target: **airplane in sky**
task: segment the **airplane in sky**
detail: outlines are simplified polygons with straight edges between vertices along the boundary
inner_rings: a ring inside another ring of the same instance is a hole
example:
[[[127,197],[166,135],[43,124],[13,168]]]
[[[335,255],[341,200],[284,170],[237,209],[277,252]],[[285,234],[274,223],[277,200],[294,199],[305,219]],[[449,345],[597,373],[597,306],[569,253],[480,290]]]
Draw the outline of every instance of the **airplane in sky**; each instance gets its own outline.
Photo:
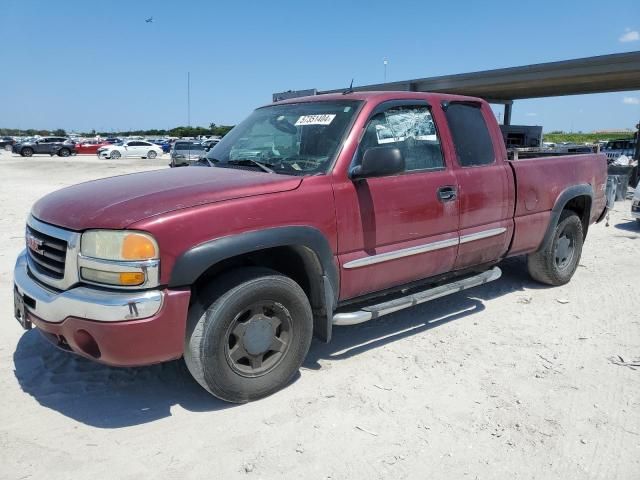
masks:
[[[152,23],[153,21],[153,17],[150,17],[144,20],[146,21],[144,22],[148,23]]]

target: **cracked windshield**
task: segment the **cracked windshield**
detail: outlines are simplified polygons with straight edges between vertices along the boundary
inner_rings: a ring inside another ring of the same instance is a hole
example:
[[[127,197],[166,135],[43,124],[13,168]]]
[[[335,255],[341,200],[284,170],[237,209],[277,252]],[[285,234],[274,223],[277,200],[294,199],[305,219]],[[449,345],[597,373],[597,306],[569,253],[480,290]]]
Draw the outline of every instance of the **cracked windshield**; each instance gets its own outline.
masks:
[[[289,104],[265,107],[255,110],[248,118],[233,129],[207,154],[206,159],[215,167],[245,168],[292,175],[308,175],[325,173],[331,163],[361,101],[349,101],[331,102],[321,102]]]

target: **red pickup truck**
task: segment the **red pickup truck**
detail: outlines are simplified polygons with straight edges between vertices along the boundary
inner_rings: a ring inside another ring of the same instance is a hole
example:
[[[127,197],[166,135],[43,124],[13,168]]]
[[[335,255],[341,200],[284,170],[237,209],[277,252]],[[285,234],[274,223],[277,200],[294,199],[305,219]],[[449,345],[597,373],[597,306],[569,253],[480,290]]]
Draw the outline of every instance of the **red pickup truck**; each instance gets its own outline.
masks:
[[[208,153],[204,166],[132,174],[88,182],[51,193],[34,204],[26,226],[26,248],[16,261],[14,294],[16,316],[26,329],[34,325],[58,347],[110,365],[135,367],[184,357],[191,374],[211,393],[230,402],[244,402],[265,396],[287,385],[302,364],[313,336],[330,342],[333,326],[359,323],[500,277],[498,262],[507,257],[526,254],[531,277],[549,285],[568,283],[576,269],[589,226],[605,216],[606,155],[591,154],[509,161],[499,127],[488,104],[481,99],[452,95],[403,92],[348,93],[282,101],[256,110]]]

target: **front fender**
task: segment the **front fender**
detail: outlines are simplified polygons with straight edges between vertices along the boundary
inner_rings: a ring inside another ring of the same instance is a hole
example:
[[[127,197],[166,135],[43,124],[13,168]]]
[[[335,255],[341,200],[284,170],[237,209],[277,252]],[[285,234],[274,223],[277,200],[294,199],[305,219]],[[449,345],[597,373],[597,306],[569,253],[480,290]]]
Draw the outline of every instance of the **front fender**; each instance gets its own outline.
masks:
[[[322,315],[316,315],[314,322],[314,331],[321,340],[327,342],[331,339],[333,311],[337,303],[339,288],[339,273],[330,244],[322,232],[312,227],[302,226],[284,226],[243,233],[220,238],[205,242],[190,249],[179,256],[175,263],[170,276],[169,287],[174,288],[193,285],[209,268],[224,260],[262,250],[278,247],[292,247],[297,250],[309,252],[315,259],[320,268],[309,266],[316,261],[308,262],[306,268],[312,281],[313,296],[320,303]]]
[[[315,253],[322,267],[323,272],[331,282],[335,292],[338,292],[339,280],[338,270],[334,260],[334,256],[328,241],[320,231],[312,227],[300,226],[286,226],[248,232],[215,239],[196,246],[181,254],[176,261],[170,276],[169,287],[187,286],[192,284],[210,267],[221,261],[241,255],[270,248],[288,246],[298,246],[307,247]]]

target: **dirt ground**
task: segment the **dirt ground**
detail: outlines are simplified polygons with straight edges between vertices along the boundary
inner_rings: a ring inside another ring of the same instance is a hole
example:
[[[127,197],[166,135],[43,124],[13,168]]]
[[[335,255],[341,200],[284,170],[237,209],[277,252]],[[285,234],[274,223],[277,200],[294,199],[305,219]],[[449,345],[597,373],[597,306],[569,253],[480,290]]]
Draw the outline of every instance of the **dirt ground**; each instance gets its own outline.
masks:
[[[510,479],[640,479],[640,370],[624,364],[640,360],[640,228],[629,218],[630,201],[617,203],[608,228],[602,223],[590,229],[580,266],[570,285],[548,289],[529,280],[522,258],[504,262],[502,280],[358,326],[336,328],[331,345],[314,342],[301,374],[288,388],[264,400],[236,407],[212,398],[190,378],[181,360],[146,368],[113,369],[58,351],[44,341],[36,331],[23,332],[12,316],[12,268],[23,243],[24,221],[33,202],[47,192],[85,180],[166,166],[168,159],[107,161],[91,157],[22,159],[5,152],[0,153],[0,333],[0,479],[141,478],[197,479],[212,478],[371,479],[375,478]]]

